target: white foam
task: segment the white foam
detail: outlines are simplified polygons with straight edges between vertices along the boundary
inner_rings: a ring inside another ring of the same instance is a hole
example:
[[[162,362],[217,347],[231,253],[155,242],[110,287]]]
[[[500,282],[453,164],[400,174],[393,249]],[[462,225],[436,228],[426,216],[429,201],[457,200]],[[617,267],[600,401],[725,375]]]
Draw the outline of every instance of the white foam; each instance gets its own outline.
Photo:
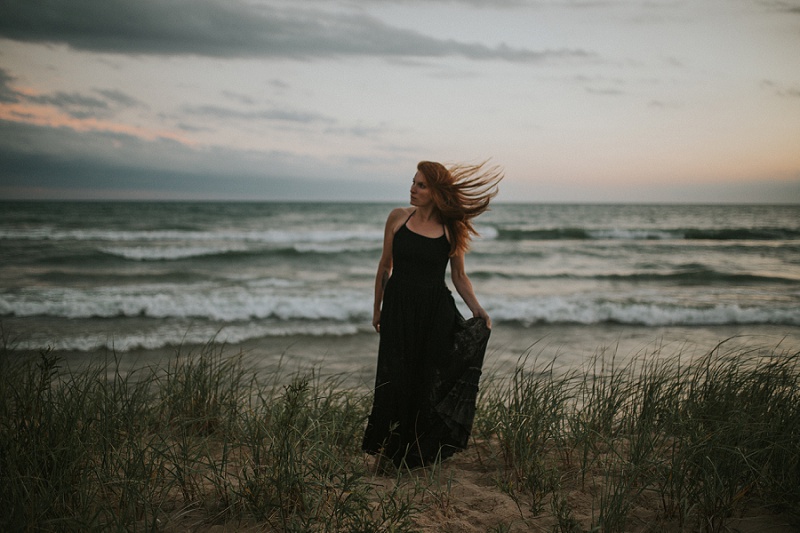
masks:
[[[529,325],[536,323],[575,323],[588,325],[609,322],[616,322],[624,324],[652,326],[697,325],[752,324],[775,324],[800,325],[800,309],[785,307],[745,307],[727,304],[703,307],[688,307],[659,303],[622,303],[575,296],[566,297],[552,296],[523,299],[486,299],[485,306],[495,321],[514,321]]]
[[[64,318],[101,318],[124,317],[175,318],[200,318],[227,322],[274,317],[283,320],[334,320],[338,321],[363,320],[370,316],[371,298],[368,290],[332,289],[310,291],[302,287],[296,290],[291,283],[284,284],[274,280],[262,280],[255,284],[223,286],[207,283],[200,283],[187,286],[166,284],[160,285],[142,285],[131,287],[102,287],[86,289],[64,288],[28,288],[0,294],[0,315],[27,316],[50,316]]]
[[[89,351],[105,349],[123,352],[138,349],[155,349],[192,343],[203,344],[212,339],[221,343],[234,344],[265,337],[310,336],[342,336],[351,335],[367,330],[366,326],[362,327],[346,323],[331,323],[319,324],[303,322],[289,323],[264,323],[252,322],[247,324],[231,325],[220,327],[213,324],[193,325],[189,328],[177,325],[160,327],[152,330],[128,333],[83,333],[76,335],[64,334],[52,339],[27,339],[14,346],[20,350],[36,350],[48,348],[59,350]]]
[[[474,239],[478,240],[496,240],[499,234],[498,230],[492,226],[476,224],[476,230],[480,235]]]
[[[675,239],[678,235],[674,232],[652,229],[605,229],[601,230],[587,230],[587,233],[591,238],[601,240],[664,240]]]
[[[327,254],[335,254],[351,252],[365,252],[379,250],[381,246],[380,242],[361,243],[357,242],[354,243],[350,242],[336,243],[338,244],[313,242],[309,243],[295,244],[293,248],[298,252],[305,253],[309,252]]]
[[[252,320],[274,319],[285,322],[294,321],[350,323],[355,324],[370,320],[372,299],[371,288],[321,287],[314,289],[297,282],[278,279],[263,279],[252,283],[223,285],[208,282],[188,285],[160,284],[80,289],[31,287],[0,293],[0,315],[23,317],[44,316],[75,319],[88,318],[137,317],[160,318],[198,318],[225,323]],[[653,326],[684,325],[766,324],[800,325],[800,309],[772,304],[766,307],[744,306],[732,304],[702,305],[679,305],[667,302],[620,302],[589,295],[504,297],[494,295],[481,299],[495,321],[514,321],[526,324],[541,323],[564,323],[595,324],[607,322]]]
[[[192,246],[188,247],[174,246],[147,247],[143,246],[125,247],[118,247],[104,247],[98,248],[101,252],[130,260],[139,261],[149,261],[178,260],[183,259],[217,255],[232,252],[246,251],[247,247],[243,246]]]
[[[52,228],[38,228],[29,230],[10,229],[0,231],[0,239],[35,240],[50,240],[61,241],[66,240],[87,241],[134,242],[168,241],[173,242],[205,242],[212,241],[250,243],[285,244],[294,244],[299,242],[324,243],[347,241],[380,241],[384,238],[381,231],[372,229],[360,230],[317,230],[309,229],[287,230],[236,230],[192,231],[170,230],[140,231],[129,230],[125,231],[96,229],[88,230],[67,230]]]

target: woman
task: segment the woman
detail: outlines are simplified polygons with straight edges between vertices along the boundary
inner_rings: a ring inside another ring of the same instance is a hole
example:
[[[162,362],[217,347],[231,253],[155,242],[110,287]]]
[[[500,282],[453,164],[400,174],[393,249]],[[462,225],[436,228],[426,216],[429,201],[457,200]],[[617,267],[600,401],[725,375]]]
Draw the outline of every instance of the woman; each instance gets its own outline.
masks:
[[[423,161],[418,164],[411,188],[411,207],[394,209],[389,215],[385,227],[383,250],[376,275],[373,326],[380,334],[379,351],[373,404],[362,446],[367,453],[391,459],[396,466],[416,467],[444,459],[466,447],[474,416],[478,382],[492,320],[479,303],[465,269],[464,258],[472,236],[477,234],[471,220],[488,209],[489,201],[497,194],[497,184],[502,178],[502,172],[495,168],[484,170],[484,164],[456,166],[449,170],[439,163]],[[464,321],[443,278],[449,261],[453,286],[472,312],[474,318]]]

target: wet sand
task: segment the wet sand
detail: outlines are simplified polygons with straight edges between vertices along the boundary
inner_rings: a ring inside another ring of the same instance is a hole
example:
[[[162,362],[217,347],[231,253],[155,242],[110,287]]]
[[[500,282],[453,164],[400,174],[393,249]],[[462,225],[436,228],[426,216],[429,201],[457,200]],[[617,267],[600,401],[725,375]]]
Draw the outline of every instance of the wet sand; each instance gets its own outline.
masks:
[[[501,377],[512,373],[518,365],[541,367],[551,363],[556,370],[575,370],[583,368],[597,355],[622,365],[633,358],[654,357],[680,358],[687,362],[708,353],[722,343],[721,351],[762,350],[792,353],[800,351],[800,328],[788,326],[763,326],[643,327],[610,324],[586,326],[579,325],[503,326],[495,327],[488,345],[483,374]],[[253,339],[242,343],[217,346],[226,355],[241,355],[246,366],[261,374],[305,372],[312,370],[323,376],[337,376],[346,387],[370,389],[373,383],[379,337],[376,333],[364,332],[355,335],[341,336],[293,336]],[[203,345],[188,342],[183,345],[114,353],[108,350],[60,352],[66,367],[78,368],[105,360],[118,365],[119,371],[126,373],[163,365],[177,354],[199,353]]]

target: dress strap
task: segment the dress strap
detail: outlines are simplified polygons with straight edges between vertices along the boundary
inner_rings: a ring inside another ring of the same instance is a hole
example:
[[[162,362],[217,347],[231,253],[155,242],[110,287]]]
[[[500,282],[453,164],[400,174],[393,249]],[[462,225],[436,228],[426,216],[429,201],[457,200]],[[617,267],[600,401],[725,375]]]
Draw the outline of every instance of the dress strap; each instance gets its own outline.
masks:
[[[416,210],[415,210],[413,211],[412,211],[410,215],[409,215],[404,223],[404,225],[407,224],[407,223],[414,214],[415,214]]]

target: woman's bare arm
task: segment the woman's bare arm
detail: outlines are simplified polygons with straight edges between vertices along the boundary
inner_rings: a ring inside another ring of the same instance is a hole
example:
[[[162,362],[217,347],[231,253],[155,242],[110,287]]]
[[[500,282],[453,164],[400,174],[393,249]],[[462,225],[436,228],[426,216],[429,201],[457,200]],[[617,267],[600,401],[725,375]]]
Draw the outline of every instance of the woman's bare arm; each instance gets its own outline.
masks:
[[[455,288],[468,307],[475,317],[482,317],[486,322],[490,330],[492,326],[491,319],[487,312],[483,309],[474,293],[473,287],[466,273],[465,267],[464,254],[459,254],[451,258],[451,278]]]
[[[393,266],[392,251],[392,246],[394,234],[398,228],[399,223],[407,214],[407,210],[403,208],[396,208],[388,215],[386,223],[384,233],[382,254],[379,262],[375,280],[373,316],[372,324],[376,331],[380,333],[380,315],[383,297],[384,288],[391,274]]]

